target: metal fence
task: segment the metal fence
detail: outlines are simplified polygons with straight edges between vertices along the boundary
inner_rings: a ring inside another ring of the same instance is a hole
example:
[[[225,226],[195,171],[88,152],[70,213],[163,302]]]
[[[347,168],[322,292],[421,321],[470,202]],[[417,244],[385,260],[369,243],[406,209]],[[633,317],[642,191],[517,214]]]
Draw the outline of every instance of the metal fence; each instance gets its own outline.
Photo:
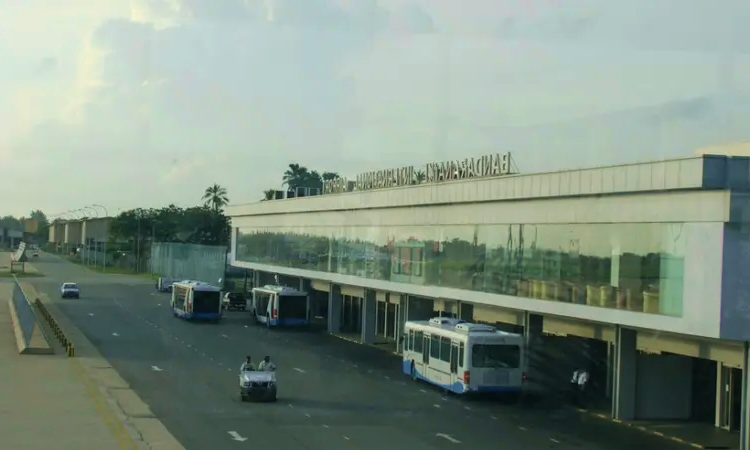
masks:
[[[30,345],[32,335],[36,322],[35,314],[32,307],[17,280],[14,280],[13,296],[13,300],[20,326],[22,330],[26,346]]]
[[[223,246],[211,246],[174,243],[154,243],[151,250],[150,267],[151,273],[164,277],[170,277],[182,279],[190,279],[215,284],[224,277],[226,262],[227,248]]]

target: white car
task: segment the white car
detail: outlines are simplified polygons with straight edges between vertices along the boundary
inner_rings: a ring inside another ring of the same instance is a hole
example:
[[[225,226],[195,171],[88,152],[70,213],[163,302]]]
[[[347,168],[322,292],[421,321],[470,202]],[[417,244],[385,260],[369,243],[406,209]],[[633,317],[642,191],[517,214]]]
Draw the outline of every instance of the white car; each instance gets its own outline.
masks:
[[[71,282],[63,283],[60,289],[61,298],[76,298],[76,299],[80,298],[80,289],[76,283]]]

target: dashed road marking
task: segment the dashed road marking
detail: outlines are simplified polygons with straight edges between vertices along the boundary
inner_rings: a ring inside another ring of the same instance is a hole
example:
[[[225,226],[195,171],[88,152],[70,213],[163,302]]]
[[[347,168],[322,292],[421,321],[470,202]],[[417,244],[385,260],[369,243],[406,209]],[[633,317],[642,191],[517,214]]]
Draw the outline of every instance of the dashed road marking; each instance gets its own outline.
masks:
[[[558,444],[560,443],[560,441],[553,438],[549,438],[550,441]]]
[[[522,426],[518,426],[518,429],[523,431],[527,431],[527,428],[526,428]]]
[[[438,433],[437,432],[436,437],[440,437],[449,441],[455,444],[459,444],[462,442],[449,435],[442,433]]]
[[[425,394],[427,393],[426,390],[422,389],[418,390],[422,393],[426,393]]]
[[[288,407],[293,408],[294,406],[292,404],[288,404]]]
[[[325,424],[323,424],[322,427],[327,428],[329,428],[329,426]]]
[[[442,407],[438,404],[437,404],[432,405],[436,408],[440,408]]]
[[[491,416],[489,417],[493,420],[497,420],[497,417],[495,416]]]
[[[305,370],[304,370],[300,368],[294,367],[293,370],[294,370],[301,373],[305,373]]]
[[[305,416],[309,418],[312,416],[308,413],[306,413]]]
[[[346,436],[344,436],[342,437],[346,440],[350,440],[350,438]]]
[[[471,411],[471,408],[468,406],[464,406],[464,409],[468,411]]]

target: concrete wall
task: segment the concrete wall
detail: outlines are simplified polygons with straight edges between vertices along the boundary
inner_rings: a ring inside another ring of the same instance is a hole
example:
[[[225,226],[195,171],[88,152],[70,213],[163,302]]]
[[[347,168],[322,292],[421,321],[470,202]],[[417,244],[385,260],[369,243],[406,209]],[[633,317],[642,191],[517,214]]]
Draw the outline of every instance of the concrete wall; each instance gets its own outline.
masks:
[[[64,224],[64,238],[63,243],[71,245],[78,245],[83,243],[82,236],[82,221],[71,221]]]

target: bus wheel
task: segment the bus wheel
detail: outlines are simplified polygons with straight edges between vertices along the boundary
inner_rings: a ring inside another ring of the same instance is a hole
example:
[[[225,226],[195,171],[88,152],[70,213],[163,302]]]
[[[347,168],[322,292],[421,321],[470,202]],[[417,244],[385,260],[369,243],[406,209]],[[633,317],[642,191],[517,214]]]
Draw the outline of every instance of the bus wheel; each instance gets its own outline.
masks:
[[[415,368],[414,361],[412,361],[410,370],[411,378],[413,381],[417,381],[418,379],[417,374]]]

